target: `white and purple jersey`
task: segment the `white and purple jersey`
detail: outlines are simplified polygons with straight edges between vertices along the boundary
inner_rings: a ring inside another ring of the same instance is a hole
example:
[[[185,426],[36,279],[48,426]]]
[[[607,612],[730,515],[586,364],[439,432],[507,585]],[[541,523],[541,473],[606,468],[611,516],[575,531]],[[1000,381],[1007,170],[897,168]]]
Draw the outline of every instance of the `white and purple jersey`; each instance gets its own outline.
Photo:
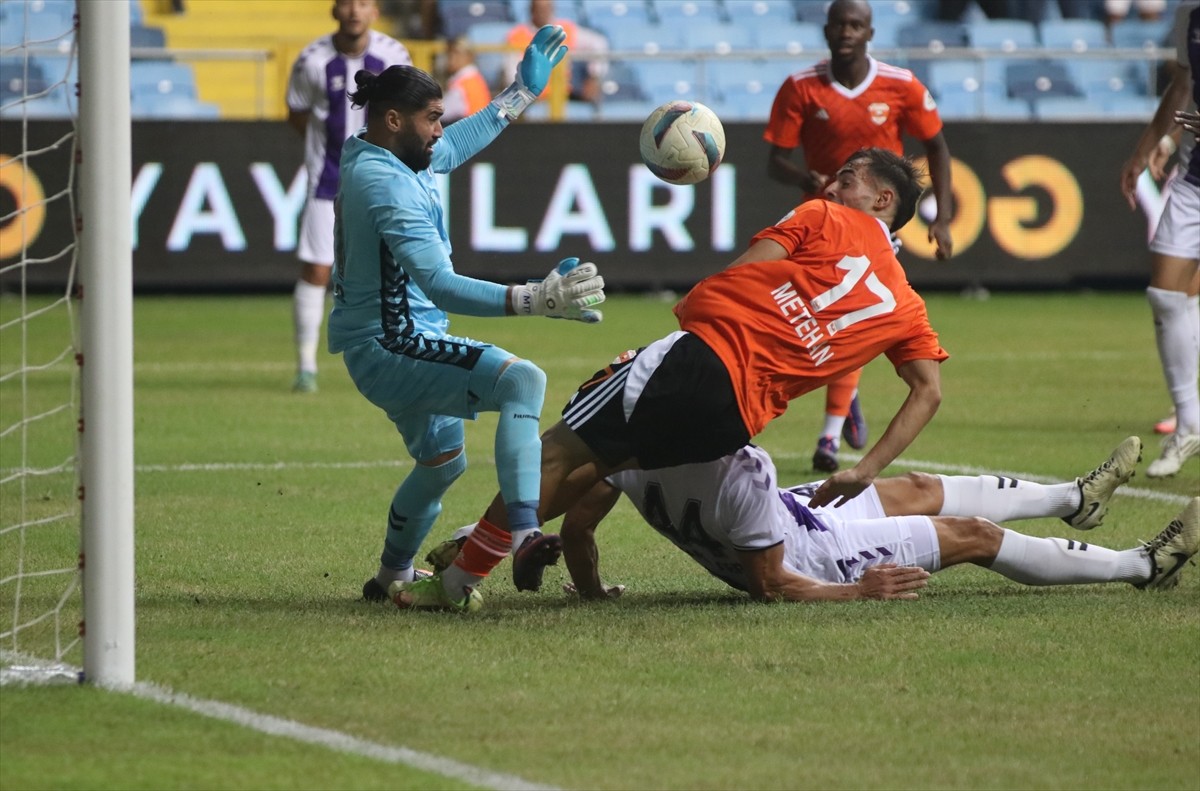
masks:
[[[736,552],[767,549],[783,543],[785,569],[832,584],[857,581],[869,566],[885,563],[920,566],[937,571],[936,540],[931,522],[925,517],[886,517],[873,485],[840,508],[824,507],[811,509],[807,506],[815,485],[778,489],[776,469],[766,450],[750,445],[715,461],[654,470],[627,470],[610,475],[608,481],[622,490],[645,520],[714,576],[739,590],[748,590],[748,578]]]
[[[339,165],[343,142],[365,124],[365,109],[352,107],[348,94],[355,89],[354,75],[362,68],[377,74],[393,65],[412,65],[412,59],[406,47],[397,40],[376,31],[370,31],[368,46],[358,56],[347,56],[336,49],[332,34],[319,38],[303,50],[294,64],[289,81],[286,100],[290,111],[310,113],[305,139],[305,166],[307,171],[309,196],[332,201],[337,193]]]
[[[1181,64],[1190,69],[1191,75],[1193,106],[1200,106],[1200,5],[1190,10],[1185,30],[1186,40],[1182,42],[1177,41],[1177,56]],[[1200,144],[1192,149],[1185,180],[1200,187]]]

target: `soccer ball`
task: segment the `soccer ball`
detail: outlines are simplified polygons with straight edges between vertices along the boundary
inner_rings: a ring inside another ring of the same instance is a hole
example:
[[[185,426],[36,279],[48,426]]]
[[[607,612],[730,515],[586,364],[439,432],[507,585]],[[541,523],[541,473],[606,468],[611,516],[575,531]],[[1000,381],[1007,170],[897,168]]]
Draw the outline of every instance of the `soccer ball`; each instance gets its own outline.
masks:
[[[654,110],[644,122],[640,135],[640,154],[645,165],[656,176],[666,182],[679,185],[695,184],[704,180],[718,167],[724,155],[725,136],[722,124],[714,112],[703,104],[676,99]]]

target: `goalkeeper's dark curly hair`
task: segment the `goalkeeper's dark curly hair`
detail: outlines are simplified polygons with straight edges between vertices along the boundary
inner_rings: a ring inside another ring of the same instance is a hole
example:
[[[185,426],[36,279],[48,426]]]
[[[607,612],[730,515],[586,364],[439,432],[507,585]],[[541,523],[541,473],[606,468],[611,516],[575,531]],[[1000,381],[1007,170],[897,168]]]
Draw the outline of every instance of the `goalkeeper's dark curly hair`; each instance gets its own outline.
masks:
[[[896,213],[889,228],[894,233],[910,221],[915,213],[917,204],[925,190],[923,183],[925,173],[913,163],[911,159],[881,148],[863,148],[850,156],[845,164],[849,164],[862,160],[866,161],[868,171],[873,178],[892,187],[896,193]]]
[[[367,70],[359,70],[354,77],[357,88],[349,97],[354,107],[366,107],[368,118],[377,118],[392,108],[405,115],[422,110],[433,100],[443,98],[442,88],[428,73],[416,67],[405,65],[393,65],[377,75]]]

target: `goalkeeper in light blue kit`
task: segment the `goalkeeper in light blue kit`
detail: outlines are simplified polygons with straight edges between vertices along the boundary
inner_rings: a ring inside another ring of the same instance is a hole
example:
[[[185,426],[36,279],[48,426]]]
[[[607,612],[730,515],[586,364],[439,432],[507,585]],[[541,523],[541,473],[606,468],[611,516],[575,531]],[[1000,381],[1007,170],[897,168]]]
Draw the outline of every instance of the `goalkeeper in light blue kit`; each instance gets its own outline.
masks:
[[[537,98],[566,52],[562,27],[545,26],[525,50],[515,81],[485,108],[442,132],[442,88],[425,71],[409,66],[392,66],[380,74],[358,71],[352,103],[367,107],[367,127],[346,141],[341,158],[341,181],[335,204],[334,305],[328,327],[329,351],[342,354],[347,370],[361,393],[393,420],[416,464],[393,495],[379,572],[362,586],[366,600],[384,600],[392,583],[404,583],[407,606],[465,610],[479,601],[471,586],[444,584],[439,576],[414,581],[413,559],[441,509],[441,497],[466,468],[464,422],[483,410],[500,412],[494,448],[500,487],[510,521],[514,569],[559,539],[541,534],[537,514],[540,484],[540,420],[546,377],[537,366],[489,343],[448,335],[448,312],[477,316],[539,315],[597,323],[602,315],[592,308],[604,300],[603,283],[594,265],[571,257],[558,264],[544,280],[510,287],[455,274],[434,173],[448,173],[482,149]]]

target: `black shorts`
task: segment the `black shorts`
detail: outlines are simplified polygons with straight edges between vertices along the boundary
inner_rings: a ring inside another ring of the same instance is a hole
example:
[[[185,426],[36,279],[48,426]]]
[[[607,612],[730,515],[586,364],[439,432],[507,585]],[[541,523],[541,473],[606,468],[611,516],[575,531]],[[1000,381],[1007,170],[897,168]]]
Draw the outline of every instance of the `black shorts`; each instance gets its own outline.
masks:
[[[605,464],[616,465],[636,457],[641,469],[654,469],[715,460],[744,446],[751,439],[739,409],[727,369],[714,352],[695,335],[678,331],[631,354],[624,355],[583,384],[562,411],[564,421]]]

